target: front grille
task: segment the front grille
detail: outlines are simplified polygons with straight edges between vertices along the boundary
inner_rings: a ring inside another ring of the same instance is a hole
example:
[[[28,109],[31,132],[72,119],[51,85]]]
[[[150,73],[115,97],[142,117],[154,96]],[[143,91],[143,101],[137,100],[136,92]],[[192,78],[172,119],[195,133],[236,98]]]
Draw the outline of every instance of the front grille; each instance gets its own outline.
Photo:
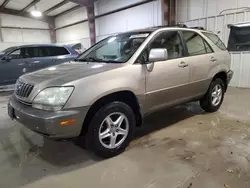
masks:
[[[15,91],[16,96],[19,97],[24,98],[28,98],[32,91],[34,87],[34,86],[20,81],[19,79],[16,84]]]

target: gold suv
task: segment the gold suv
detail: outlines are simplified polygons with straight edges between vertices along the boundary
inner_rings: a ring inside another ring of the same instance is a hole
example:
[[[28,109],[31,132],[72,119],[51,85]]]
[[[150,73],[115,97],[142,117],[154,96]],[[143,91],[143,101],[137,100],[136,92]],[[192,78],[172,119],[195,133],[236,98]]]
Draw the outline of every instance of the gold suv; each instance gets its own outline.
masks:
[[[75,60],[59,65],[21,76],[17,82],[15,92],[10,101],[8,107],[9,116],[23,124],[30,129],[46,137],[53,139],[64,139],[76,137],[80,138],[80,143],[97,154],[104,157],[111,157],[123,152],[131,140],[136,127],[141,126],[143,117],[147,114],[164,107],[168,107],[199,100],[202,108],[208,112],[216,112],[223,102],[223,98],[233,74],[230,70],[230,56],[225,46],[216,34],[208,31],[197,29],[174,27],[157,27],[113,35],[92,46]]]

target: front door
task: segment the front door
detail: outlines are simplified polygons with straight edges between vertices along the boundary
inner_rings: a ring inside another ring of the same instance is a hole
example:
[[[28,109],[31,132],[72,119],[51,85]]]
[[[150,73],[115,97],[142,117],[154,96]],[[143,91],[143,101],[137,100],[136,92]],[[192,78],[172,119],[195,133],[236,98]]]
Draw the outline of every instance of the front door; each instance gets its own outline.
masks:
[[[168,52],[168,60],[159,62],[155,62],[146,65],[146,100],[148,112],[157,109],[166,106],[174,105],[182,102],[188,99],[190,96],[188,89],[190,79],[189,75],[191,70],[186,62],[185,56],[185,52],[181,38],[178,31],[167,31],[161,33],[151,42],[149,46],[149,50],[155,48],[166,48]]]
[[[18,48],[20,49],[16,49],[8,54],[0,60],[0,86],[10,85],[15,84],[16,80],[23,74],[27,72],[32,71],[33,68],[32,65],[27,62],[28,58],[25,57],[25,50],[22,48]]]

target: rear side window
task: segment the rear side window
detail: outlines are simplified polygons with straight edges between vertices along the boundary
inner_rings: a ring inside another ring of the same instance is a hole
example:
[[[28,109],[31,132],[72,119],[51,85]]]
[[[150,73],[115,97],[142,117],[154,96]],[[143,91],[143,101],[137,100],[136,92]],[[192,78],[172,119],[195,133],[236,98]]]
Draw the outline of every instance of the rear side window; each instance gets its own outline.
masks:
[[[210,33],[208,33],[204,32],[203,34],[207,37],[218,47],[222,50],[224,51],[227,50],[226,46],[224,44],[217,35]]]
[[[53,56],[68,55],[69,54],[68,50],[63,47],[47,47],[47,48],[49,51],[49,56]]]
[[[214,52],[213,51],[206,41],[197,33],[192,31],[182,31],[184,40],[187,46],[187,49],[190,56],[200,55],[210,53]]]

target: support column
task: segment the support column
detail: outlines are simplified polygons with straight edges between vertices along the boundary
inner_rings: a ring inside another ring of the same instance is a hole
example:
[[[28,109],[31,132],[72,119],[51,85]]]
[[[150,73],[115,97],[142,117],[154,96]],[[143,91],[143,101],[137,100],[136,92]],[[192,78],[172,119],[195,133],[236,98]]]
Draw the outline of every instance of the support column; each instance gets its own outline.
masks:
[[[92,5],[88,5],[87,8],[87,14],[88,18],[89,30],[90,38],[91,46],[95,44],[96,42],[96,34],[95,21],[95,17],[94,4],[90,4]]]
[[[0,14],[0,42],[3,42],[2,27],[1,28],[2,25],[2,19]]]
[[[169,5],[170,9],[169,11],[170,13],[170,20],[169,20],[171,25],[175,25],[176,23],[176,0],[170,0],[170,7]]]
[[[165,25],[169,25],[169,18],[168,20],[169,16],[169,3],[170,5],[169,1],[171,0],[161,0],[162,10],[162,24]]]
[[[51,43],[56,43],[56,36],[55,23],[55,19],[52,19],[48,22],[50,35]]]
[[[162,13],[163,19],[162,17],[163,25],[175,25],[176,23],[176,0],[162,0]]]

